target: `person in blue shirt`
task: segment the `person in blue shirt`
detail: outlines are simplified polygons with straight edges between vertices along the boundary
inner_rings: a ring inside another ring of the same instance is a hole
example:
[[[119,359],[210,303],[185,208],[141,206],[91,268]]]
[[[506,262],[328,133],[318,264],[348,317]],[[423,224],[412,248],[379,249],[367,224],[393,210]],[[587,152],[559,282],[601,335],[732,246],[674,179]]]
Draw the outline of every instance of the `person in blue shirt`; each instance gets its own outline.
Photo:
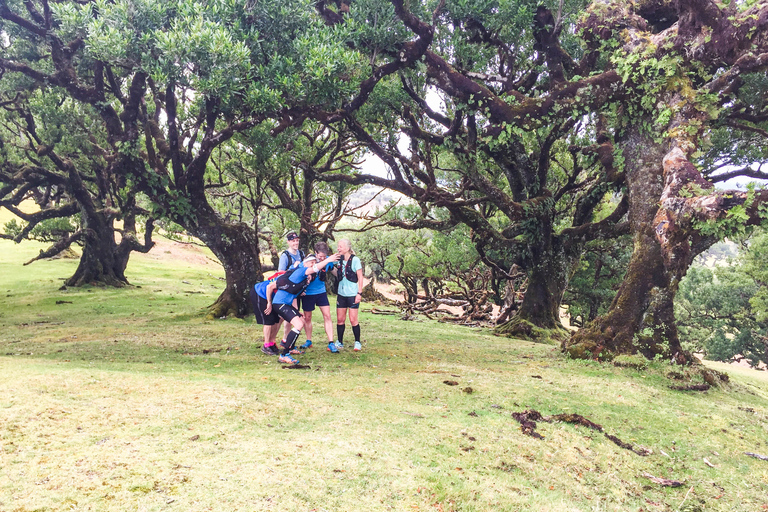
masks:
[[[268,306],[264,313],[270,314],[272,307],[282,319],[291,324],[292,328],[286,337],[278,360],[282,363],[291,364],[298,364],[298,360],[292,358],[290,354],[301,331],[304,326],[303,317],[293,304],[294,301],[316,277],[323,266],[316,263],[317,259],[315,256],[307,256],[299,266],[291,272],[283,275],[277,282],[277,291],[272,298],[268,295]],[[327,259],[327,263],[335,263],[340,255],[333,255]]]
[[[354,351],[360,351],[362,348],[360,336],[360,328],[358,318],[359,305],[362,299],[363,281],[362,265],[360,259],[352,253],[351,244],[348,239],[339,239],[337,250],[341,257],[340,262],[332,271],[338,280],[337,309],[337,330],[338,340],[335,344],[329,343],[328,350],[333,353],[343,348],[343,339],[347,314],[348,312],[350,322],[355,339],[354,346]]]
[[[278,271],[285,271],[295,266],[298,266],[304,258],[304,253],[299,249],[300,239],[299,235],[293,231],[289,231],[286,236],[286,241],[288,246],[287,250],[282,252],[279,258],[278,267]]]
[[[276,290],[276,278],[255,284],[251,289],[250,294],[250,299],[252,307],[257,323],[263,326],[264,343],[260,351],[268,355],[280,355],[276,345],[276,338],[281,322],[279,317],[276,312],[271,310],[271,305],[269,314],[265,312],[270,303],[268,299]]]
[[[286,239],[287,249],[280,254],[278,265],[278,271],[287,271],[300,265],[305,256],[304,252],[299,248],[300,242],[300,236],[294,231],[289,231],[286,235]],[[282,343],[284,343],[291,327],[289,323],[285,321],[284,326],[284,333]],[[293,305],[298,309],[300,306],[300,299],[297,299]]]
[[[306,342],[299,348],[308,350],[312,345],[312,315],[315,307],[319,308],[323,317],[324,327],[329,343],[334,342],[333,323],[330,311],[330,305],[326,289],[326,285],[327,273],[333,268],[334,262],[327,260],[330,250],[326,242],[321,241],[314,244],[315,255],[317,259],[317,265],[321,268],[316,277],[309,285],[301,297],[301,303],[303,312],[304,326],[306,334]]]

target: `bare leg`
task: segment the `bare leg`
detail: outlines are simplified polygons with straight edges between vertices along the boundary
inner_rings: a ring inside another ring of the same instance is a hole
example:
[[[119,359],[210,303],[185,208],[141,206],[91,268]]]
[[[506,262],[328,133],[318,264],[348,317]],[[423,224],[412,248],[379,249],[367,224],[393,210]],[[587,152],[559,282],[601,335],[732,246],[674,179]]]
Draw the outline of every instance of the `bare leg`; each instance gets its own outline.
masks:
[[[276,338],[279,332],[280,327],[280,323],[277,323],[268,327],[270,327],[269,336],[268,338],[266,336],[266,330],[265,333],[265,339],[267,339],[272,343],[276,343]]]
[[[311,321],[312,317],[312,311],[303,311],[304,328],[306,333],[306,339],[311,340],[312,338],[312,325]]]
[[[334,340],[333,323],[330,312],[330,306],[318,306],[322,314],[324,322],[324,328],[329,342],[335,341]]]

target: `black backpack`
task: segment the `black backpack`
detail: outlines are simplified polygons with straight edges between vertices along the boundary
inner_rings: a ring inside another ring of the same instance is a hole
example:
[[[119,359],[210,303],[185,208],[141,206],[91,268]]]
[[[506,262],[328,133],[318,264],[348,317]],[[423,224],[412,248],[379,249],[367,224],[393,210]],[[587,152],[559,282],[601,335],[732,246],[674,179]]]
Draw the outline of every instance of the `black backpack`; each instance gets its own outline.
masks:
[[[325,265],[328,263],[319,262],[315,263],[322,268],[318,272],[309,277],[309,281],[310,283],[316,279],[318,279],[324,283],[327,279],[327,274]],[[317,256],[311,253],[310,257]]]
[[[287,292],[292,295],[299,295],[304,291],[311,281],[309,278],[297,283],[290,280],[289,278],[299,267],[294,267],[284,272],[285,273],[277,277],[276,284],[277,290],[282,290]]]
[[[357,283],[358,279],[356,271],[352,271],[352,261],[355,256],[353,254],[348,261],[347,259],[345,265],[345,260],[342,259],[339,265],[339,271],[337,271],[337,281],[341,281],[344,276],[349,281],[353,283]]]
[[[296,261],[293,257],[288,250],[284,250],[281,254],[281,255],[285,254],[289,263],[289,268],[293,267]],[[299,260],[298,261],[300,262],[304,260],[305,256],[302,250],[298,249]]]

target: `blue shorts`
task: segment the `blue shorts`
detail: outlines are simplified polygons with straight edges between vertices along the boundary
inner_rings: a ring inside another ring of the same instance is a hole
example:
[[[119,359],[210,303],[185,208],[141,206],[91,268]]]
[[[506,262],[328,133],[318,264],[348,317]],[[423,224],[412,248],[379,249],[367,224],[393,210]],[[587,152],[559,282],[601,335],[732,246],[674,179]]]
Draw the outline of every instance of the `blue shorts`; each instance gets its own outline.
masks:
[[[301,305],[304,312],[313,311],[315,307],[330,306],[329,300],[326,292],[322,292],[324,293],[309,295],[305,295],[301,297]]]
[[[359,309],[359,303],[355,303],[355,297],[349,297],[338,295],[337,298],[337,309],[347,308],[352,309]]]

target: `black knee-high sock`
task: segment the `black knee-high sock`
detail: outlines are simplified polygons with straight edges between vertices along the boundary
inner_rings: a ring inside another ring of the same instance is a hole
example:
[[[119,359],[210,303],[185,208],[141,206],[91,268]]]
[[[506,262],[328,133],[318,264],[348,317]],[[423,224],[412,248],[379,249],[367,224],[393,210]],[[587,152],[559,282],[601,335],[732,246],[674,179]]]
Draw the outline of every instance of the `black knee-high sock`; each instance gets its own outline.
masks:
[[[301,331],[292,328],[287,337],[281,353],[282,356],[288,355],[293,348],[298,337]]]
[[[351,327],[354,335],[355,341],[357,342],[361,341],[360,338],[360,328],[359,324]]]
[[[344,324],[337,324],[337,333],[338,341],[343,344],[343,338],[345,330],[346,325]]]

